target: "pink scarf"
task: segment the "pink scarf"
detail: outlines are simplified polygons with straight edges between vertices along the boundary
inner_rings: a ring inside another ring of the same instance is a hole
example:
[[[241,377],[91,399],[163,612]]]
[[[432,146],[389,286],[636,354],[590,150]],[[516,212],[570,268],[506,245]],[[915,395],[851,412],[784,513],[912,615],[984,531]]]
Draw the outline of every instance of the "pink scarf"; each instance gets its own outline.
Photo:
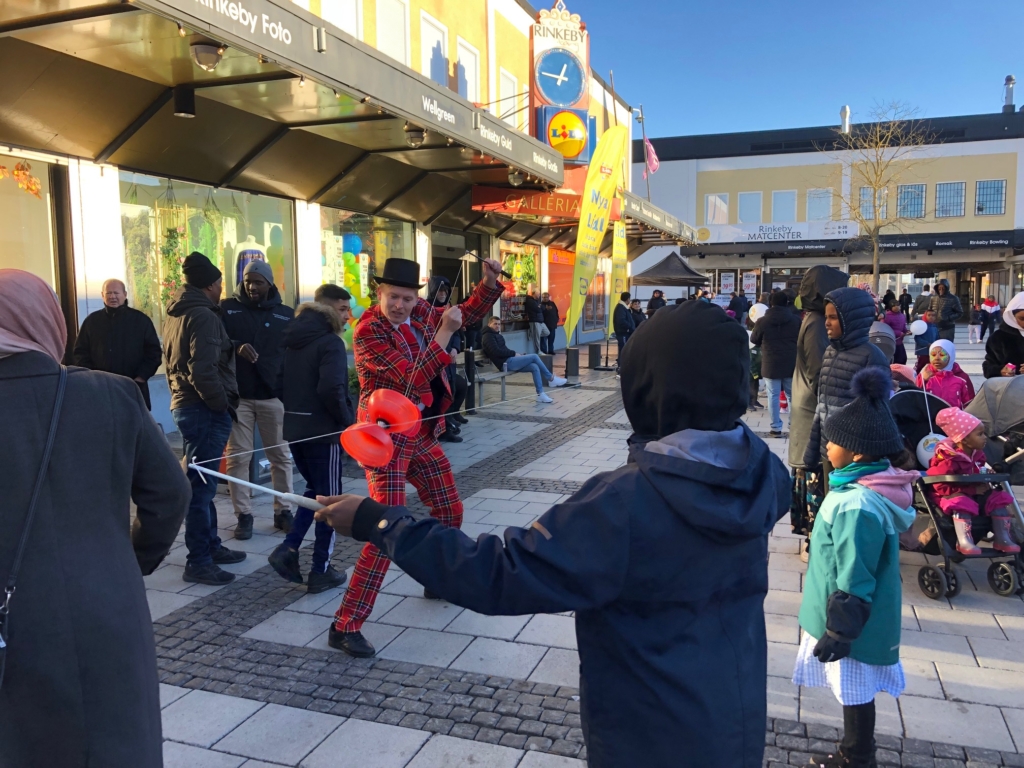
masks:
[[[28,272],[15,269],[0,269],[0,357],[31,351],[43,352],[59,363],[64,355],[67,339],[67,331],[64,318],[56,294],[43,280]]]

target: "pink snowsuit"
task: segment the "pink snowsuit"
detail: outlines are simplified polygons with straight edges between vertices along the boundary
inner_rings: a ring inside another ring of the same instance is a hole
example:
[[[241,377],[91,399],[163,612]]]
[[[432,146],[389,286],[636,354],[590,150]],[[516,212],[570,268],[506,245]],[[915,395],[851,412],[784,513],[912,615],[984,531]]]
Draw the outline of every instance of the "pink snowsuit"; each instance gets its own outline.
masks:
[[[990,515],[995,511],[1005,508],[1013,502],[1013,497],[1004,490],[994,489],[988,483],[936,483],[930,486],[931,490],[937,498],[940,509],[947,514],[959,512],[977,516],[981,508],[980,501],[984,501],[984,513]],[[972,475],[981,474],[986,460],[983,451],[975,451],[972,456],[958,448],[951,438],[939,442],[927,472],[928,475]]]
[[[917,377],[917,385],[926,391],[939,397],[953,407],[962,408],[972,399],[969,388],[964,379],[956,375],[953,370],[940,371],[935,369],[930,362]],[[929,379],[924,380],[923,375],[925,369],[933,372]]]

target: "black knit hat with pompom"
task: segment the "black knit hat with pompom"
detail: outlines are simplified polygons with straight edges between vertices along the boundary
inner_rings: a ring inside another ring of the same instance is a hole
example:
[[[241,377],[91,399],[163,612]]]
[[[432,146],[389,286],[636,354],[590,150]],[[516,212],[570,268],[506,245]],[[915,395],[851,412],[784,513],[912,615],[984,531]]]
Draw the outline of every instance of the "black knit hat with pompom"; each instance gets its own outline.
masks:
[[[851,391],[855,399],[849,404],[832,414],[824,424],[824,433],[827,440],[852,452],[878,458],[885,457],[901,452],[906,445],[890,412],[888,401],[892,390],[891,375],[888,370],[874,366],[860,371],[852,378]]]

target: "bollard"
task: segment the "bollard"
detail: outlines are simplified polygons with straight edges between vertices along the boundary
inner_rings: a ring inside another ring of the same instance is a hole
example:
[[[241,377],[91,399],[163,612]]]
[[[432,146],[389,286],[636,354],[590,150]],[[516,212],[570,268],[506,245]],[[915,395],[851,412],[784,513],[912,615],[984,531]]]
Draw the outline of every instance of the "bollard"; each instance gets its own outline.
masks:
[[[588,344],[589,357],[588,368],[593,369],[598,368],[601,364],[601,356],[602,352],[600,344]]]
[[[565,350],[566,354],[565,377],[579,377],[579,348],[571,347]]]
[[[540,354],[539,356],[541,360],[545,366],[548,370],[553,372],[554,370],[553,366],[554,356],[550,354]]]

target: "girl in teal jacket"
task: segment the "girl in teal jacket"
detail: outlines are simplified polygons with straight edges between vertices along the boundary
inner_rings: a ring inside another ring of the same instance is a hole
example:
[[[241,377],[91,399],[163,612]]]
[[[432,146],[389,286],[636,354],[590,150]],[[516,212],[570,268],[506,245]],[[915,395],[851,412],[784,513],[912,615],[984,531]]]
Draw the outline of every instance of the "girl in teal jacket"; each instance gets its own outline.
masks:
[[[812,765],[829,767],[875,768],[874,734],[875,716],[874,696],[882,690],[898,697],[906,684],[899,656],[901,609],[898,534],[914,523],[913,484],[920,474],[894,468],[887,457],[896,457],[904,451],[904,443],[887,405],[891,383],[884,370],[869,368],[857,373],[852,382],[853,402],[831,415],[824,425],[828,457],[834,469],[829,476],[830,489],[815,520],[799,621],[804,632],[793,677],[794,684],[830,688],[843,706],[845,733],[839,753],[813,757]]]

